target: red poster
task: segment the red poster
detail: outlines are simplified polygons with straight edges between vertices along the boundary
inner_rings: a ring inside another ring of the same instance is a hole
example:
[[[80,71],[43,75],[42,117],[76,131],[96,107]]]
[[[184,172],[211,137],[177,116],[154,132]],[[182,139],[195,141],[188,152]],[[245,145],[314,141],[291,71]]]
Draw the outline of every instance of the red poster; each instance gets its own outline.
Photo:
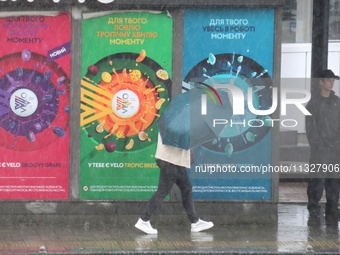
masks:
[[[47,15],[30,15],[8,16],[0,19],[0,156],[0,199],[68,199],[69,164],[69,126],[70,100],[69,96],[70,76],[70,57],[71,19],[69,14],[64,12]]]

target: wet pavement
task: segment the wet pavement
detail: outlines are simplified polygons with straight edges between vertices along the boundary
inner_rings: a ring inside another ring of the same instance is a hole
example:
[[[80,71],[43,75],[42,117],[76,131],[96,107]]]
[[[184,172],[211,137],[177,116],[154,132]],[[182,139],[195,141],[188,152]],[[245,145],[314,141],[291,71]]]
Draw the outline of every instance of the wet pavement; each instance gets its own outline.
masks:
[[[198,233],[191,233],[189,225],[181,226],[165,226],[154,224],[158,231],[158,236],[144,234],[132,226],[92,226],[88,225],[80,226],[63,226],[59,225],[45,226],[34,225],[0,226],[0,254],[138,254],[340,254],[340,235],[339,224],[326,225],[322,213],[320,220],[310,222],[303,196],[305,195],[304,186],[296,187],[289,185],[280,194],[280,203],[278,207],[278,220],[276,224],[256,225],[219,225],[207,231]],[[296,192],[295,198],[292,193]],[[290,193],[287,188],[291,188]]]

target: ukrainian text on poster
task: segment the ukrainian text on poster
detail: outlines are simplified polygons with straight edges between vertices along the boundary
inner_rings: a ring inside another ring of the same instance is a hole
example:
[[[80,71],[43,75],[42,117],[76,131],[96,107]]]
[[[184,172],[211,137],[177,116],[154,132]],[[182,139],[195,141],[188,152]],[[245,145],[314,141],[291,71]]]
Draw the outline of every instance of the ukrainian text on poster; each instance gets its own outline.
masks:
[[[247,170],[250,166],[255,167],[270,165],[272,161],[271,156],[272,143],[271,138],[273,121],[270,110],[274,88],[272,83],[274,36],[274,10],[261,8],[231,8],[227,9],[205,9],[185,10],[184,17],[183,78],[183,91],[196,87],[200,84],[204,84],[208,100],[216,100],[215,96],[227,91],[233,105],[233,116],[223,118],[212,118],[211,126],[222,126],[222,130],[216,138],[193,149],[195,160],[189,172],[194,186],[194,197],[198,199],[266,200],[271,200],[271,175],[269,171],[258,174]],[[214,113],[206,112],[207,116]]]
[[[169,102],[172,70],[172,19],[167,12],[160,13],[138,12],[119,12],[102,16],[83,19],[81,101],[81,108],[80,123],[81,127],[80,154],[80,197],[86,199],[142,199],[149,198],[154,191],[158,180],[159,171],[154,158],[156,147],[158,131],[157,122]]]
[[[61,12],[51,16],[35,15],[8,16],[0,19],[0,28],[1,32],[0,45],[0,134],[2,138],[0,142],[0,153],[3,157],[0,166],[0,199],[68,199],[69,163],[69,124],[70,102],[69,96],[70,86],[70,57],[71,35],[71,20],[68,13]]]

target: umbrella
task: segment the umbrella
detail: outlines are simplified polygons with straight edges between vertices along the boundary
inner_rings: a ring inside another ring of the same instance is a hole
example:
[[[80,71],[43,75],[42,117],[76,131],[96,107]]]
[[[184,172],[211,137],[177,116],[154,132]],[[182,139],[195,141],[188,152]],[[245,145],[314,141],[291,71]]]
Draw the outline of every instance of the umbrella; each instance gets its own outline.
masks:
[[[218,119],[227,120],[232,116],[232,108],[226,91],[219,91],[214,95],[205,89],[201,89],[196,87],[188,91],[175,96],[162,115],[159,119],[158,124],[159,132],[162,138],[162,143],[168,145],[188,150],[216,138],[225,126],[220,124],[214,126],[214,120]],[[202,95],[209,95],[206,100],[206,104],[202,104]],[[206,113],[205,115],[201,113],[202,105],[206,106]],[[217,97],[220,101],[218,102],[215,97]],[[213,92],[217,92],[214,89]]]

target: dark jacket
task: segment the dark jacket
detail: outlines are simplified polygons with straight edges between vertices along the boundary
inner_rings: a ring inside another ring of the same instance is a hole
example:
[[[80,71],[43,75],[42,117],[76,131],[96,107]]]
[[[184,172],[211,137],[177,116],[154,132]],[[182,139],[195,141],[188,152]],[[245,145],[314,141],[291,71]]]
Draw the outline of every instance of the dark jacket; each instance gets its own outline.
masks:
[[[307,104],[306,109],[313,115],[309,116],[306,116],[306,132],[309,143],[311,147],[311,161],[315,163],[335,163],[339,161],[340,143],[340,98],[332,91],[329,98],[323,97],[319,94],[313,96]]]

